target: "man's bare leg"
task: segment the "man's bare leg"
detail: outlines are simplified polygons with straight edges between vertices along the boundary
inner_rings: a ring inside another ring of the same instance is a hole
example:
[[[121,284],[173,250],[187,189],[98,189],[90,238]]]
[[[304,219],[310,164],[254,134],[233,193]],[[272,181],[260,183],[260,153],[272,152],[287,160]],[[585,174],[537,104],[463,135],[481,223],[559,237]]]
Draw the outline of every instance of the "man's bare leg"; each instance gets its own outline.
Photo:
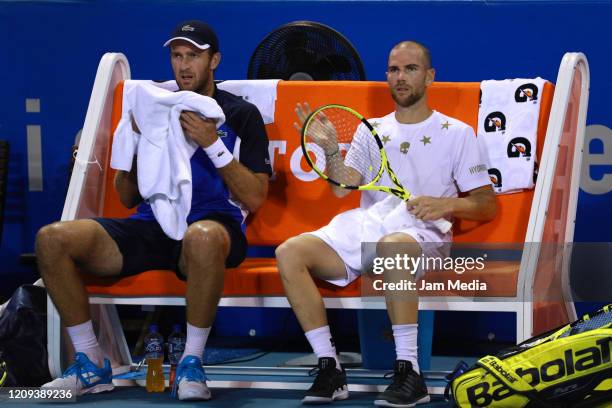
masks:
[[[191,224],[188,229],[183,240],[180,264],[181,271],[187,276],[187,291],[186,295],[187,311],[187,321],[198,327],[210,327],[214,320],[218,303],[222,293],[225,269],[225,262],[230,250],[230,237],[225,227],[216,221],[205,220]]]
[[[76,220],[65,222],[58,222],[41,228],[36,237],[36,252],[39,270],[48,291],[66,327],[76,352],[77,372],[66,372],[65,375],[43,386],[44,387],[73,389],[76,395],[113,390],[110,362],[104,359],[96,338],[90,316],[88,298],[79,271],[99,276],[114,276],[120,273],[123,261],[122,256],[115,242],[100,224],[92,220]],[[82,381],[80,373],[87,379]]]
[[[418,314],[418,292],[414,291],[393,292],[389,291],[385,293],[387,309],[392,325],[397,358],[394,367],[394,375],[392,383],[384,392],[378,395],[374,403],[379,406],[408,406],[429,402],[430,398],[423,377],[419,375],[417,344],[418,328],[417,324]],[[407,256],[414,259],[420,257],[422,252],[420,245],[412,236],[404,233],[394,233],[383,237],[377,244],[377,256],[393,259],[396,255]],[[398,282],[404,279],[415,282],[416,271],[398,268],[385,271],[385,280],[391,282]]]
[[[287,297],[302,327],[305,332],[328,325],[324,304],[319,291],[312,277],[315,276],[325,280],[341,279],[346,277],[346,270],[343,262],[336,252],[320,239],[312,235],[301,235],[287,240],[276,249],[276,256],[279,270]]]
[[[176,383],[178,384],[177,391],[179,400],[207,400],[211,398],[211,394],[205,382],[205,376],[202,367],[202,359],[206,342],[212,326],[223,287],[226,261],[230,250],[231,242],[230,236],[227,230],[221,223],[211,220],[203,220],[190,225],[183,240],[181,256],[179,263],[181,272],[187,277],[187,290],[186,294],[187,314],[187,335],[185,349],[177,371]]]
[[[58,310],[63,322],[67,326],[74,326],[90,320],[88,298],[79,271],[98,276],[114,276],[119,274],[122,266],[122,256],[115,242],[100,224],[92,220],[76,220],[50,224],[40,229],[36,237],[36,254],[39,270],[48,292]]]
[[[389,292],[385,294],[388,314],[393,325],[412,324],[416,324],[418,317],[418,293],[415,291],[405,291],[401,292]],[[398,254],[403,255],[405,254],[415,259],[421,256],[421,250],[420,245],[414,238],[407,234],[403,233],[394,233],[385,236],[380,240],[377,246],[377,255],[381,257],[390,258],[394,258]],[[385,273],[385,278],[398,282],[403,279],[415,281],[416,271],[404,270],[390,270]]]
[[[318,364],[319,372],[312,386],[306,393],[302,402],[307,404],[314,403],[325,403],[348,398],[348,390],[346,376],[340,365],[327,321],[324,303],[312,277],[314,276],[327,280],[333,280],[346,278],[346,267],[337,253],[322,240],[312,235],[302,235],[289,239],[276,249],[276,254],[278,266],[287,297],[310,344],[319,360]]]

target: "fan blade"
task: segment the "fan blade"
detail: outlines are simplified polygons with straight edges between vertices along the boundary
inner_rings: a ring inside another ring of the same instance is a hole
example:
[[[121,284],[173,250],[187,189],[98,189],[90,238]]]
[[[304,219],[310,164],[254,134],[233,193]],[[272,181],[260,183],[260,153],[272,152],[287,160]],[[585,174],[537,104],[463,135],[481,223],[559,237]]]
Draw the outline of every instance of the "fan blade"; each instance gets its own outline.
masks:
[[[287,59],[288,64],[293,67],[308,67],[313,66],[317,59],[316,55],[314,51],[303,48],[296,48],[292,49],[288,49],[284,52]]]
[[[320,58],[316,63],[314,69],[318,76],[323,76],[329,79],[335,74],[340,73],[350,73],[352,69],[351,65],[347,58],[343,56],[335,54],[330,54]]]
[[[325,57],[329,59],[335,71],[345,73],[351,72],[352,68],[350,61],[345,56],[337,54],[332,54]]]

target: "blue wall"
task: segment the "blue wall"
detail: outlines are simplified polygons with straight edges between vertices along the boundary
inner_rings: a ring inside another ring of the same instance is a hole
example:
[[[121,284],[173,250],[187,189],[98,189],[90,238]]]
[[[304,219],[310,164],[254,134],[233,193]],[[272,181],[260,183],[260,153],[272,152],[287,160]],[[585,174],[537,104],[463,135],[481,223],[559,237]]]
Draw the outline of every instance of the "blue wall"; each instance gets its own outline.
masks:
[[[223,58],[216,79],[244,79],[252,51],[265,35],[282,24],[296,20],[313,20],[329,25],[344,34],[354,45],[363,59],[369,80],[383,80],[388,52],[391,46],[403,39],[415,39],[430,46],[439,81],[466,81],[541,76],[554,82],[560,60],[566,51],[583,51],[589,59],[591,71],[591,96],[587,123],[612,127],[609,100],[612,90],[611,73],[612,3],[608,1],[403,1],[383,2],[239,1],[217,2],[195,1],[107,1],[9,2],[0,0],[0,137],[10,140],[12,150],[6,221],[0,254],[0,276],[26,277],[27,271],[18,265],[19,254],[33,250],[34,233],[43,225],[59,218],[67,185],[68,165],[72,143],[83,122],[98,62],[104,51],[124,52],[130,60],[133,78],[165,79],[172,77],[167,52],[161,46],[177,21],[195,18],[208,21],[215,27],[220,38]],[[609,216],[612,202],[612,193],[593,195],[581,191],[576,232],[577,241],[612,241],[612,220]],[[31,193],[28,188],[26,125],[41,125],[42,132],[44,190]],[[604,165],[592,166],[588,174],[596,181],[612,171],[612,158]],[[40,98],[41,113],[25,113],[25,98]],[[591,153],[604,153],[604,142],[594,141]],[[607,141],[610,156],[612,133],[597,135]],[[607,189],[612,189],[612,181],[607,181]]]

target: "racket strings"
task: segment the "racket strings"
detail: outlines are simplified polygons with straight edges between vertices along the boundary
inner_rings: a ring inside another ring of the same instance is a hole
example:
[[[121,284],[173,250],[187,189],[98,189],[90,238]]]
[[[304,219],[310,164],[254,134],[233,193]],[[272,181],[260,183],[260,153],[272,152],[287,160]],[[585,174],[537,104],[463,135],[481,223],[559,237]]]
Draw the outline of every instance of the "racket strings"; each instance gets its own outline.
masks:
[[[375,137],[357,116],[341,108],[330,107],[316,113],[307,125],[304,136],[306,144],[306,149],[316,168],[330,179],[340,184],[352,185],[356,186],[369,184],[376,178],[381,167],[381,155]],[[361,180],[356,180],[355,169],[361,176]]]

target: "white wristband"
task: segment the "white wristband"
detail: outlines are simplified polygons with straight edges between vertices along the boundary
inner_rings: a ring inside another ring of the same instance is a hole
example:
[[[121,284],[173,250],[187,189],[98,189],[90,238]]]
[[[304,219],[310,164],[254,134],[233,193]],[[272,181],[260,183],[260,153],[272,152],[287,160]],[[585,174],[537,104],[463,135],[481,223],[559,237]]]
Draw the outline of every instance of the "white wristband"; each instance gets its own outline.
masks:
[[[233,160],[233,156],[219,137],[214,143],[207,147],[203,149],[206,153],[216,168],[221,168],[226,166]]]

